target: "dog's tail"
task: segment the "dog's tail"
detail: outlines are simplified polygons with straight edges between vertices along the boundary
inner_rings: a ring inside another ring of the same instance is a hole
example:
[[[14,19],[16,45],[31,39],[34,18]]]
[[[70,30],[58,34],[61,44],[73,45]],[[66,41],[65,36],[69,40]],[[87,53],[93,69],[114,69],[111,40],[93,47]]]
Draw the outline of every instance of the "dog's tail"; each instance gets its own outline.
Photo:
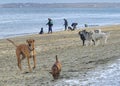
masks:
[[[10,42],[15,46],[17,47],[17,46],[12,40],[8,39],[5,39]]]
[[[58,62],[58,59],[56,54],[56,62]]]

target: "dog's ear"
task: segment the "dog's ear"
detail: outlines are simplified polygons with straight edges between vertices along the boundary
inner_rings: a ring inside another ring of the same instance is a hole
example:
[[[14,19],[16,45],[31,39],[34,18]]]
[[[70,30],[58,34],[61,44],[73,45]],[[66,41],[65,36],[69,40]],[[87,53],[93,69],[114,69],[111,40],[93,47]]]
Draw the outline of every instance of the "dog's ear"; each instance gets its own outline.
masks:
[[[33,41],[34,42],[35,42],[34,38]]]

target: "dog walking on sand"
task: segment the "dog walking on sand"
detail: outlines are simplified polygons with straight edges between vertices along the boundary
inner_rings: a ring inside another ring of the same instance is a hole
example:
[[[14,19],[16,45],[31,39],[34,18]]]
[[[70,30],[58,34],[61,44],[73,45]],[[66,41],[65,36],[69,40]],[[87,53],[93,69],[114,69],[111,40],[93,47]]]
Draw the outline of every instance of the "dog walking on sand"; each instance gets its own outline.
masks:
[[[50,74],[51,73],[54,79],[58,79],[60,74],[62,65],[61,64],[58,60],[57,55],[56,56],[56,61],[52,67],[51,70]]]
[[[13,44],[16,48],[16,53],[18,65],[18,68],[22,71],[21,61],[26,58],[27,58],[29,70],[31,73],[32,71],[30,64],[30,58],[33,57],[34,65],[33,69],[36,68],[36,58],[35,45],[34,46],[35,40],[34,39],[30,39],[26,40],[27,44],[24,44],[16,45],[12,40],[8,39],[7,40]],[[21,58],[21,56],[22,56],[22,57]]]

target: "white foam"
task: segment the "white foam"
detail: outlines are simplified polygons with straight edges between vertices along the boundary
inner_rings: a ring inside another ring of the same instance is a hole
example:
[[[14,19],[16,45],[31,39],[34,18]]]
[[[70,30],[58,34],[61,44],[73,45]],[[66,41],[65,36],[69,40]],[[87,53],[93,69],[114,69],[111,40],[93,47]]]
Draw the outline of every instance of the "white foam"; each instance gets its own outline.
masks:
[[[82,78],[81,77],[77,77],[73,79],[64,79],[56,83],[56,86],[65,86],[63,85],[68,86],[119,86],[120,84],[120,59],[116,60],[118,61],[114,61],[116,62],[112,64],[107,66],[108,67],[101,68],[103,67],[99,67],[92,71],[88,72],[86,77]]]

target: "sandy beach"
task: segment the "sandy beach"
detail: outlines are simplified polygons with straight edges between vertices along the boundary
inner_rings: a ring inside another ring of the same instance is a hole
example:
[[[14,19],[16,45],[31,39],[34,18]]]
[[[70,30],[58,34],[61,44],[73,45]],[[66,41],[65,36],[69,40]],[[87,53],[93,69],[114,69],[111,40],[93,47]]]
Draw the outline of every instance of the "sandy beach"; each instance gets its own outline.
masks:
[[[22,63],[23,71],[20,71],[17,66],[17,61],[15,51],[16,48],[9,42],[5,39],[0,39],[0,85],[3,86],[55,86],[57,82],[58,82],[63,79],[70,79],[75,77],[84,78],[86,74],[86,72],[90,71],[94,71],[97,67],[102,66],[103,69],[108,64],[112,64],[116,59],[120,59],[120,25],[115,25],[111,26],[100,26],[96,27],[86,28],[87,30],[96,29],[101,29],[101,30],[106,32],[110,32],[110,35],[108,39],[107,44],[105,44],[102,42],[97,46],[92,45],[90,46],[82,46],[82,42],[79,37],[78,33],[81,29],[78,29],[74,31],[65,31],[55,32],[52,34],[41,34],[43,35],[36,34],[24,36],[9,38],[12,40],[17,44],[26,43],[26,39],[32,38],[35,39],[35,46],[37,58],[37,65],[36,69],[31,72],[33,73],[24,73],[29,70],[28,69],[27,61],[26,59],[22,61]],[[55,55],[58,55],[58,58],[62,65],[62,69],[61,74],[59,79],[54,81],[53,78],[49,72],[50,72],[52,66],[55,61]],[[31,58],[31,65],[33,65],[33,61]],[[68,86],[70,85],[66,85],[64,86]]]

